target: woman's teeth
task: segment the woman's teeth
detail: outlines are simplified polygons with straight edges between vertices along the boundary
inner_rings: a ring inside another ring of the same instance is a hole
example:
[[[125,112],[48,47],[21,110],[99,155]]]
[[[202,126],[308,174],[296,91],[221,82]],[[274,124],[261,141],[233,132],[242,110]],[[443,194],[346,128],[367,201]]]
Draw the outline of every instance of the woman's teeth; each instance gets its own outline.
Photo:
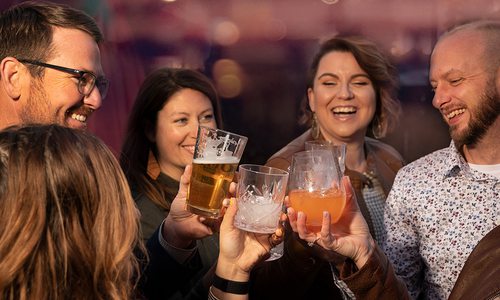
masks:
[[[352,107],[337,107],[333,109],[333,112],[336,113],[354,113],[356,112],[356,108]]]

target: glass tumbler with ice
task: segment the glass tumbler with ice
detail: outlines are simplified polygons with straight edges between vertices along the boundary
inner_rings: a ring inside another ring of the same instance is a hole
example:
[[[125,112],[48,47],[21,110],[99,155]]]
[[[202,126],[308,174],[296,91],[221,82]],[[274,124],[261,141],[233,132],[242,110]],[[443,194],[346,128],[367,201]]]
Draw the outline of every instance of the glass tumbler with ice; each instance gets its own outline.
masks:
[[[238,210],[235,219],[234,225],[238,228],[246,231],[260,233],[274,233],[278,226],[284,198],[286,193],[288,178],[288,172],[275,168],[264,166],[248,164],[239,165],[239,178],[237,188],[237,200]]]

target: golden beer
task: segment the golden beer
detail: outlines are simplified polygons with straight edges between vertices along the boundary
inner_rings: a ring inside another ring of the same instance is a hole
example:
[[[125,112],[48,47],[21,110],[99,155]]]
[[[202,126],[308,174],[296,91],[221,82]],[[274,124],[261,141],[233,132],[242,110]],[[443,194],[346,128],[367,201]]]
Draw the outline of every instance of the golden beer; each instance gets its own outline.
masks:
[[[223,200],[227,197],[229,186],[233,179],[239,160],[237,157],[227,157],[223,159],[193,159],[193,167],[187,197],[187,206],[189,211],[199,215],[211,218],[218,218]]]

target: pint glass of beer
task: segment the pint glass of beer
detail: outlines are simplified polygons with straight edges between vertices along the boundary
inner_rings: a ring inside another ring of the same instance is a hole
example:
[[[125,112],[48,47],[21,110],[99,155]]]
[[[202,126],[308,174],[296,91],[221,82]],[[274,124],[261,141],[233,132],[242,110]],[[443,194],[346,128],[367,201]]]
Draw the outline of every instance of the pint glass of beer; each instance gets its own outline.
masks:
[[[220,210],[222,206],[222,202],[227,196],[230,183],[231,183],[247,142],[247,137],[242,136],[218,129],[199,126],[197,139],[194,153],[192,173],[188,190],[187,201],[187,206],[189,211],[198,215],[210,218],[218,218],[220,215]]]

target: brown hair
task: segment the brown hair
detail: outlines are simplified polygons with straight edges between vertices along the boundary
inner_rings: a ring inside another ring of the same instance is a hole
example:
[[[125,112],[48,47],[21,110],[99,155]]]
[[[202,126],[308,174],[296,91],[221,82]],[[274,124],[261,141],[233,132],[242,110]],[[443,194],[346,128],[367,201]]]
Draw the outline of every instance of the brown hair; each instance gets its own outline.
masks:
[[[138,245],[139,215],[129,191],[126,179],[110,150],[97,138],[85,132],[54,125],[8,128],[0,133],[0,299],[124,299],[132,297],[132,279],[138,272],[137,261],[132,251]]]
[[[26,59],[43,61],[47,61],[53,55],[52,38],[54,27],[68,28],[81,30],[89,34],[97,43],[101,42],[103,38],[102,34],[93,18],[82,11],[72,8],[66,5],[47,2],[37,2],[27,1],[11,7],[0,14],[0,57],[0,61],[9,56]],[[29,65],[32,76],[42,76],[43,72],[43,68]]]
[[[307,79],[307,88],[312,88],[319,64],[322,58],[327,54],[335,51],[352,53],[359,65],[368,75],[373,84],[376,94],[376,113],[368,128],[368,132],[372,132],[375,137],[380,138],[385,136],[388,131],[394,128],[398,121],[401,108],[399,102],[396,98],[396,91],[398,86],[397,79],[397,72],[395,68],[388,59],[378,48],[375,44],[361,37],[335,37],[325,41],[321,44],[319,50],[313,58],[309,71]],[[311,125],[313,115],[308,104],[308,100],[306,95],[301,104],[301,115],[299,122],[303,124]]]
[[[141,86],[137,96],[129,118],[125,140],[121,150],[120,161],[122,167],[134,192],[145,194],[148,198],[161,207],[168,209],[169,207],[164,198],[164,193],[160,184],[159,185],[147,175],[147,169],[149,153],[153,152],[156,156],[157,152],[156,144],[147,139],[146,132],[156,128],[158,113],[175,93],[183,89],[189,88],[200,92],[209,98],[213,108],[216,122],[218,127],[222,128],[222,123],[219,100],[215,89],[208,78],[201,73],[190,69],[162,68],[150,73]]]

